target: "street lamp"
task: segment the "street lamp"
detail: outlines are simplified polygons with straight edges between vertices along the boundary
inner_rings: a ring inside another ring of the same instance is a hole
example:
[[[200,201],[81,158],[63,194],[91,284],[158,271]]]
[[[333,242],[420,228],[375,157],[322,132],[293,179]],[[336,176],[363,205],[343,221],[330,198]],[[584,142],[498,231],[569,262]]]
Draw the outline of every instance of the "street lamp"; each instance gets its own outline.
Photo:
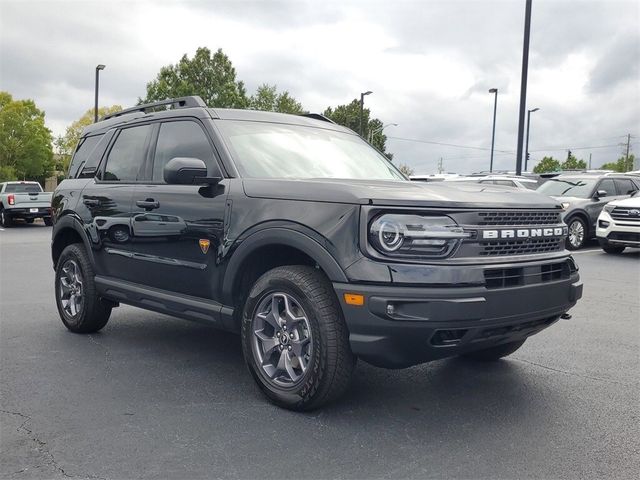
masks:
[[[539,110],[539,108],[535,108],[533,109],[527,110],[527,126],[526,137],[525,158],[525,166],[524,170],[526,173],[527,169],[528,161],[529,157],[529,153],[528,149],[529,143],[530,120],[530,114]]]
[[[95,92],[94,115],[94,123],[98,121],[98,101],[99,79],[99,72],[105,68],[105,65],[101,64],[100,64],[96,66],[95,71]]]
[[[398,126],[398,124],[396,123],[389,123],[370,132],[369,133],[369,143],[372,143],[373,138],[377,133],[381,132],[386,128],[390,126]]]
[[[491,88],[488,93],[494,93],[494,105],[493,120],[492,137],[491,146],[490,163],[490,167],[489,171],[492,172],[493,168],[494,148],[495,134],[496,116],[497,108],[497,104],[498,88]]]
[[[363,135],[363,124],[364,96],[369,95],[373,93],[372,91],[367,91],[365,92],[360,94],[360,110],[359,127],[360,133],[359,131],[361,138]]]

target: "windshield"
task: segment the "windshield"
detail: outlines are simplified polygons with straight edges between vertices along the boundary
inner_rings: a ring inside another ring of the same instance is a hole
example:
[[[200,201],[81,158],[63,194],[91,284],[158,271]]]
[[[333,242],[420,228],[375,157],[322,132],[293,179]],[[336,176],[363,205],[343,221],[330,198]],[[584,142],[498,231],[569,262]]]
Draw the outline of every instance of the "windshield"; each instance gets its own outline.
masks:
[[[589,198],[597,181],[597,178],[577,178],[573,177],[569,178],[563,178],[560,177],[556,178],[550,179],[539,187],[538,187],[537,191],[546,195],[553,196],[562,196],[584,198]]]
[[[234,160],[242,176],[252,178],[293,178],[297,179],[326,178],[396,180],[406,180],[404,176],[382,155],[356,135],[311,127],[247,121],[219,121],[218,125]]]
[[[22,183],[18,184],[7,184],[5,188],[5,193],[16,193],[37,192],[41,192],[42,190],[41,186],[36,183]]]

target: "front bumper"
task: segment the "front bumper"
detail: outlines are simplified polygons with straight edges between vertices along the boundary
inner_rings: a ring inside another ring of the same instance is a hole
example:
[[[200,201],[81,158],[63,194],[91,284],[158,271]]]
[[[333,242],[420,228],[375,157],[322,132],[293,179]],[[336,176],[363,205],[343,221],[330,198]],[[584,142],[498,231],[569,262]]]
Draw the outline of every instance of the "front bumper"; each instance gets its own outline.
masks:
[[[582,297],[582,285],[577,272],[572,271],[567,278],[540,283],[498,288],[484,286],[464,287],[412,287],[388,285],[373,285],[334,283],[334,287],[342,306],[349,332],[352,352],[364,360],[375,365],[390,368],[401,368],[525,338],[538,332],[555,322]],[[357,293],[365,296],[364,306],[347,305],[344,293]]]
[[[598,219],[596,226],[596,235],[601,244],[607,244],[632,247],[640,247],[640,225],[638,222],[628,221],[626,222],[613,219],[604,209]]]

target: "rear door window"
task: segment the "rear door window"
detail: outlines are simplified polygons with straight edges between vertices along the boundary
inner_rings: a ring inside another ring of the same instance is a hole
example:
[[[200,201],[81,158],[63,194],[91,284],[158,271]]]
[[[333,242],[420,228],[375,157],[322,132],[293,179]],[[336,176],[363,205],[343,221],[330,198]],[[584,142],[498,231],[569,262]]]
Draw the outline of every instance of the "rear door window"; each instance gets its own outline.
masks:
[[[638,190],[638,189],[632,181],[631,179],[617,178],[616,177],[615,182],[619,195],[630,195]]]
[[[136,181],[144,163],[150,135],[152,128],[151,124],[127,128],[120,131],[108,155],[103,180],[108,181]]]

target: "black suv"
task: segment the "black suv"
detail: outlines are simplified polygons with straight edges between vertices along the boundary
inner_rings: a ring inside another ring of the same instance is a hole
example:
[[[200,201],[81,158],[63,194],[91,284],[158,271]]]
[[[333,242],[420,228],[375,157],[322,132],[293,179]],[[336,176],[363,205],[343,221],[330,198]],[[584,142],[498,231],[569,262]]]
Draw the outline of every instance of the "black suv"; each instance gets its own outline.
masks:
[[[109,116],[85,129],[72,161],[69,176],[55,191],[52,251],[57,306],[64,325],[73,332],[95,332],[106,325],[112,308],[124,303],[240,332],[245,361],[258,386],[278,405],[299,410],[315,408],[339,396],[347,388],[358,357],[379,367],[400,368],[457,354],[480,360],[496,360],[517,350],[528,337],[555,323],[583,294],[575,262],[563,247],[567,232],[559,202],[534,192],[474,184],[458,185],[411,183],[392,163],[353,132],[315,114],[298,116],[254,111],[207,108],[198,97],[187,97],[132,108]]]

